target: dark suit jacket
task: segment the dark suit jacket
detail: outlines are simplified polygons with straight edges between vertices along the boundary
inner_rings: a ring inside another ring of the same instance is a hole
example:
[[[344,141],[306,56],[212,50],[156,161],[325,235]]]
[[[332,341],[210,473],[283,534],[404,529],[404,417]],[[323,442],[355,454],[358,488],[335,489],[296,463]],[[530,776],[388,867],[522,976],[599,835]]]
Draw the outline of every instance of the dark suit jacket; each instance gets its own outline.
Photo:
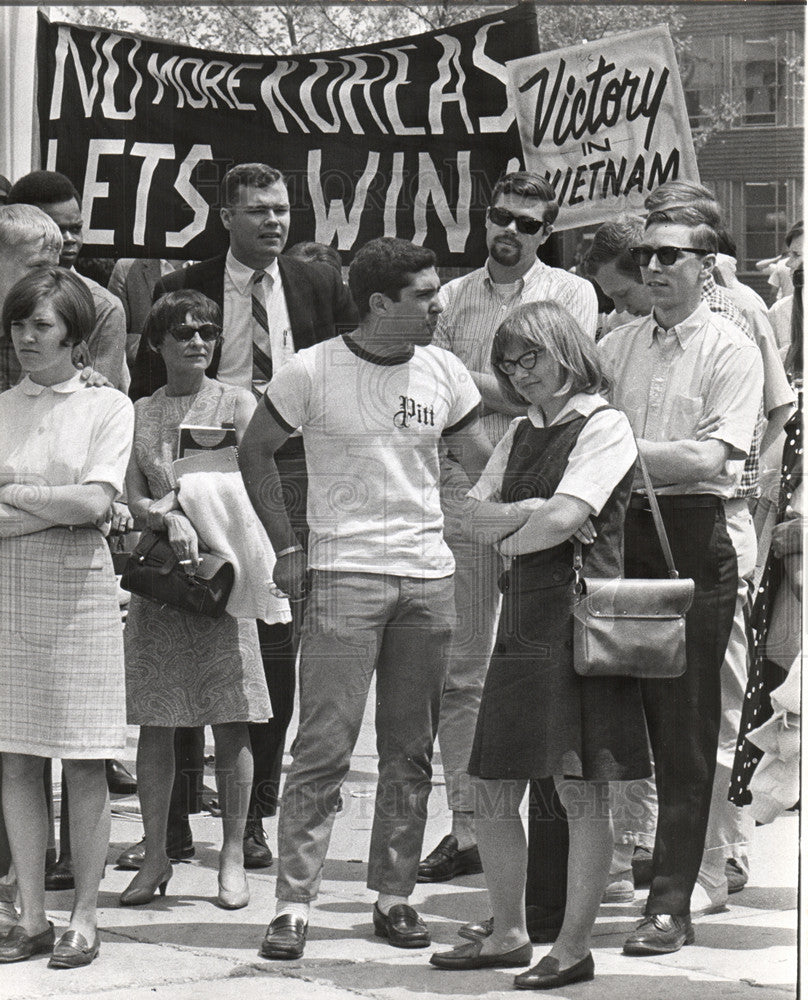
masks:
[[[349,293],[336,271],[328,265],[305,262],[280,256],[278,260],[282,285],[285,295],[295,349],[299,350],[355,328],[358,321],[356,310]],[[166,292],[186,288],[202,292],[224,309],[224,288],[225,254],[185,268],[180,269],[162,279],[154,289],[155,300]],[[132,380],[129,394],[133,400],[150,395],[167,381],[162,356],[150,350],[142,337],[132,372]],[[216,349],[207,372],[208,377],[216,378],[221,350]]]

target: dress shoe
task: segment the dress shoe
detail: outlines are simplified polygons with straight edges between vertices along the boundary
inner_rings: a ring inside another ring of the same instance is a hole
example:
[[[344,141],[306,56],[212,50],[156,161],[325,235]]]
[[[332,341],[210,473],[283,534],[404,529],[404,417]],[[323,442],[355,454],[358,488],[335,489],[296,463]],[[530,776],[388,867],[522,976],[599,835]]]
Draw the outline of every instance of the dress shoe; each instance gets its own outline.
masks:
[[[75,887],[72,865],[72,860],[70,856],[62,856],[58,860],[52,867],[46,869],[44,883],[46,891],[58,891],[72,889]]]
[[[245,828],[243,841],[244,859],[244,868],[253,869],[268,867],[273,864],[273,855],[268,846],[261,818],[248,816]]]
[[[136,875],[130,884],[119,896],[119,906],[134,906],[146,904],[153,898],[158,889],[161,896],[165,897],[168,882],[173,874],[173,870],[169,860],[167,866],[154,881],[147,881],[141,877],[141,871]]]
[[[307,932],[307,922],[303,917],[290,914],[282,914],[275,917],[269,925],[259,950],[259,954],[263,957],[271,959],[296,959],[301,957],[305,947]]]
[[[488,937],[493,933],[494,919],[492,916],[482,921],[466,923],[459,928],[458,935],[468,940],[473,941]]]
[[[685,915],[654,914],[645,916],[636,929],[625,941],[623,949],[624,954],[631,955],[665,954],[679,951],[684,944],[692,944],[696,938],[690,917]]]
[[[434,953],[429,960],[432,965],[438,968],[448,970],[470,970],[486,968],[507,967],[521,967],[529,964],[532,956],[532,946],[529,941],[523,945],[504,953],[488,954],[481,954],[484,938],[458,946],[447,952]]]
[[[578,982],[588,981],[594,979],[594,962],[591,952],[585,958],[564,970],[559,970],[559,963],[557,959],[548,955],[543,958],[537,965],[527,971],[516,976],[514,980],[514,986],[518,989],[528,989],[537,990],[552,989]]]
[[[80,932],[73,930],[68,930],[59,939],[54,946],[52,955],[48,963],[48,968],[75,968],[88,965],[97,957],[100,949],[100,940],[97,931],[93,943],[89,944],[86,939]]]
[[[431,942],[430,934],[426,925],[414,909],[407,904],[397,904],[391,907],[386,915],[378,908],[378,904],[374,904],[373,913],[373,923],[376,936],[387,938],[392,946],[403,948],[416,948],[428,946]]]
[[[447,835],[440,842],[436,848],[421,861],[418,867],[417,879],[418,883],[430,883],[447,881],[462,875],[478,874],[482,872],[482,866],[477,845],[461,850],[459,849],[457,839],[452,835]]]
[[[533,906],[526,906],[526,926],[529,938],[532,943],[551,944],[555,942],[560,931],[560,921],[558,925],[548,923],[547,918],[536,913],[537,908]],[[473,940],[490,936],[493,931],[493,916],[481,922],[464,924],[458,931],[458,935],[469,940]],[[563,921],[563,912],[558,919]]]
[[[176,837],[167,838],[166,853],[171,861],[183,861],[192,858],[195,853],[191,830],[187,826],[187,831],[183,833],[181,837]],[[126,870],[139,870],[145,858],[145,838],[132,845],[120,854],[115,863],[118,868]]]
[[[604,891],[602,902],[607,904],[620,903],[629,903],[633,902],[635,889],[632,868],[615,873],[611,878]]]
[[[653,861],[653,852],[646,847],[638,846],[634,848],[632,860],[632,868],[635,887],[642,888],[650,885],[652,877]]]
[[[106,780],[109,791],[114,794],[133,794],[137,792],[137,783],[135,778],[120,761],[113,759],[107,759],[105,762]]]
[[[728,884],[728,893],[731,894],[739,892],[745,887],[748,881],[748,875],[735,858],[731,858],[726,861],[725,868],[725,873]]]
[[[242,882],[237,888],[228,888],[223,884],[221,871],[218,877],[218,886],[217,905],[225,909],[235,910],[246,907],[249,902],[250,894],[246,876],[242,868],[241,872]]]
[[[0,939],[0,962],[7,963],[25,960],[37,954],[48,953],[52,951],[54,943],[54,932],[53,925],[49,922],[46,930],[34,935],[28,935],[20,925],[15,926],[4,938]]]

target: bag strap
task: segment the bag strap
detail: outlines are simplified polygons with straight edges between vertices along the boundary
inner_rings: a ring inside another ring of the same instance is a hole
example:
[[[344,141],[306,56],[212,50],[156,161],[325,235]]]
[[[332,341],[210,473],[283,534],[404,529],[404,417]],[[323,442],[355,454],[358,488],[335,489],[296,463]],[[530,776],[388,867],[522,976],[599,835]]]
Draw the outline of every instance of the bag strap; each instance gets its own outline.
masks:
[[[675,566],[672,552],[657,499],[648,470],[642,455],[638,451],[638,459],[653,519],[668,570],[671,579],[679,579],[679,574]],[[580,597],[584,591],[582,543],[575,537],[573,543],[574,550],[573,567],[575,574],[574,593]]]
[[[638,458],[648,499],[659,540],[671,579],[679,579],[679,574],[675,565],[668,537],[661,514],[658,502],[646,464],[641,453],[638,452]]]

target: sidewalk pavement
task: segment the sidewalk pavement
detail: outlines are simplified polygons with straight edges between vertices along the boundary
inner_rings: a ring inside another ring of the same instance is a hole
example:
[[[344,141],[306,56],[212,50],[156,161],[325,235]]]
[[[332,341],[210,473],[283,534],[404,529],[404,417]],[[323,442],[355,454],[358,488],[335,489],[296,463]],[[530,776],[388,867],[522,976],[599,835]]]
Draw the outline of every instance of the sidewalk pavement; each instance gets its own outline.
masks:
[[[99,920],[102,945],[99,958],[84,970],[48,970],[47,955],[1,969],[0,996],[7,999],[90,997],[96,1000],[256,1000],[277,996],[287,1000],[430,1000],[436,998],[471,1000],[513,997],[512,970],[450,972],[433,969],[427,961],[434,948],[410,951],[394,948],[372,934],[371,911],[373,897],[364,884],[377,767],[371,717],[368,713],[343,792],[344,809],[337,819],[319,899],[312,911],[308,944],[302,960],[276,963],[260,958],[257,949],[274,909],[275,867],[248,873],[252,897],[247,908],[229,913],[216,907],[217,848],[220,837],[220,821],[206,813],[191,818],[197,850],[192,862],[175,865],[167,896],[141,908],[121,909],[116,900],[133,873],[108,868],[101,887]],[[696,919],[696,943],[673,955],[639,958],[622,956],[622,941],[639,918],[645,892],[637,892],[634,905],[602,905],[595,931],[596,981],[549,992],[548,996],[605,1000],[781,1000],[796,996],[798,815],[791,813],[756,831],[749,887],[731,897],[727,911]],[[471,876],[440,885],[418,885],[411,900],[430,926],[435,948],[441,951],[462,942],[455,934],[461,923],[489,915],[483,876]],[[136,796],[114,797],[110,864],[123,847],[142,836]],[[425,845],[427,851],[446,833],[450,824],[438,754]],[[68,921],[72,892],[48,893],[49,915],[58,930]],[[137,731],[132,728],[125,760],[133,768]],[[273,850],[276,842],[276,819],[264,822]],[[534,946],[534,963],[547,951],[547,946]]]

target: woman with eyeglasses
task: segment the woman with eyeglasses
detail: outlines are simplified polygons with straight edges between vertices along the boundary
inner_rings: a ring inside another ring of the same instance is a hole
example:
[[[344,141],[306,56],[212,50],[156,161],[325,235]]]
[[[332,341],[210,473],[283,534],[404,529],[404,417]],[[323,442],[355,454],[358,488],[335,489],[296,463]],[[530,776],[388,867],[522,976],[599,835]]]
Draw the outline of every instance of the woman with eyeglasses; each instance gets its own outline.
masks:
[[[492,347],[492,365],[504,397],[530,407],[526,416],[515,419],[472,492],[471,532],[494,541],[511,563],[500,584],[504,595],[497,640],[486,679],[469,766],[474,781],[476,834],[493,911],[490,934],[431,957],[432,964],[445,969],[528,966],[532,956],[525,920],[526,841],[519,810],[530,778],[553,777],[569,821],[569,854],[566,914],[556,942],[537,966],[515,977],[518,989],[548,989],[593,978],[592,929],[608,878],[613,846],[608,783],[646,777],[650,774],[647,736],[639,686],[635,679],[581,677],[573,670],[574,538],[584,539],[584,573],[590,579],[622,576],[623,526],[638,451],[627,419],[599,395],[604,383],[594,344],[568,312],[553,302],[538,302],[518,307],[498,328]],[[515,532],[514,516],[529,501],[535,509]]]
[[[121,490],[132,441],[133,414],[130,401],[114,388],[87,388],[72,362],[73,348],[91,333],[96,316],[92,298],[81,279],[62,267],[41,267],[13,284],[3,304],[2,330],[11,341],[25,378],[0,396],[0,754],[2,758],[2,807],[18,884],[21,910],[18,922],[0,937],[0,963],[15,962],[48,953],[51,968],[74,968],[90,964],[99,953],[96,905],[109,840],[110,820],[105,761],[125,746],[123,650],[115,578],[108,546],[98,527]],[[45,913],[44,872],[48,825],[42,772],[47,758],[60,758],[69,793],[75,891],[69,926],[54,945],[54,930]]]
[[[148,903],[158,890],[164,895],[173,870],[166,852],[166,831],[174,774],[174,728],[212,725],[215,744],[217,787],[223,826],[223,843],[219,860],[217,904],[230,910],[248,905],[249,892],[243,866],[243,834],[249,801],[253,767],[247,722],[265,721],[272,715],[259,649],[255,621],[225,615],[217,619],[193,615],[132,594],[124,636],[128,723],[141,726],[137,754],[138,789],[144,825],[145,860],[119,901],[124,907]],[[166,293],[151,309],[143,332],[151,349],[162,356],[168,378],[164,387],[135,403],[134,445],[126,479],[129,507],[137,526],[165,533],[180,563],[191,573],[198,566],[200,545],[196,530],[180,506],[172,464],[177,455],[179,425],[234,426],[239,442],[255,408],[255,400],[250,391],[206,378],[205,372],[222,337],[220,307],[198,291],[184,290]]]

